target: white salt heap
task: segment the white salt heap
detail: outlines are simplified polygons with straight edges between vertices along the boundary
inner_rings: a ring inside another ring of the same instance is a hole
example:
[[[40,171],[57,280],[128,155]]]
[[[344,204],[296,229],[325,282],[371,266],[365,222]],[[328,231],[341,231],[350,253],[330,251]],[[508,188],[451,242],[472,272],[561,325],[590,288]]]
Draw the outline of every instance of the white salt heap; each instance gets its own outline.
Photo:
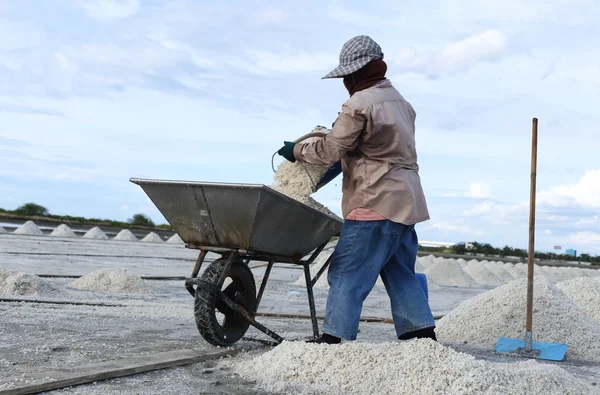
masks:
[[[23,235],[43,235],[43,233],[39,228],[33,221],[29,220],[17,228],[13,233]]]
[[[65,292],[51,283],[34,275],[17,271],[0,268],[0,294],[16,296],[32,296],[58,298],[63,298],[67,296]]]
[[[490,263],[478,262],[471,264],[467,264],[463,269],[466,273],[472,277],[479,285],[496,287],[505,283],[502,279],[497,276],[485,266]]]
[[[428,339],[408,341],[376,344],[356,342],[350,342],[339,345],[322,345],[286,341],[269,351],[251,359],[238,361],[234,366],[234,370],[243,377],[250,380],[257,380],[259,385],[271,393],[308,394],[375,394],[379,395],[426,394],[486,394],[490,395],[519,394],[591,394],[594,387],[584,379],[573,376],[561,367],[530,360],[507,363],[495,363],[477,359],[470,355],[458,352]]]
[[[417,258],[418,261],[420,265],[424,270],[426,269],[433,264],[433,258],[430,257],[432,256],[428,256],[426,257],[421,257]]]
[[[600,278],[592,278],[587,277],[583,278],[578,278],[558,283],[556,286],[559,289],[577,305],[582,310],[591,316],[596,322],[600,323]]]
[[[65,224],[61,224],[53,230],[50,235],[50,236],[61,237],[76,237],[75,233]]]
[[[90,273],[77,279],[67,286],[70,288],[92,291],[103,292],[126,293],[148,293],[149,289],[141,278],[128,272],[124,269],[115,269],[103,268]]]
[[[520,279],[476,296],[464,302],[437,322],[437,333],[439,341],[455,343],[466,343],[491,349],[500,337],[523,338],[525,323],[526,291],[526,279]],[[534,341],[564,343],[568,344],[567,359],[600,362],[600,325],[596,322],[553,285],[540,275],[534,278]]]
[[[97,227],[93,227],[84,234],[83,238],[91,239],[106,240],[108,239],[108,237],[101,229]]]
[[[170,244],[180,244],[184,243],[180,236],[176,233],[174,235],[169,238],[166,242]]]
[[[1,225],[0,228],[0,233],[7,233],[7,232]]]
[[[163,240],[159,235],[154,232],[151,232],[145,236],[141,241],[143,242],[156,243],[161,243],[164,241]]]
[[[127,229],[123,229],[113,238],[114,240],[127,241],[138,241],[137,237],[129,230]]]
[[[461,266],[455,261],[447,261],[443,258],[436,258],[433,264],[426,269],[424,274],[435,283],[442,286],[461,287],[475,287],[477,284],[468,274],[464,272]]]
[[[484,266],[491,272],[497,276],[503,283],[507,283],[511,282],[515,279],[510,273],[506,272],[508,271],[504,268],[509,266],[501,262],[491,262]]]

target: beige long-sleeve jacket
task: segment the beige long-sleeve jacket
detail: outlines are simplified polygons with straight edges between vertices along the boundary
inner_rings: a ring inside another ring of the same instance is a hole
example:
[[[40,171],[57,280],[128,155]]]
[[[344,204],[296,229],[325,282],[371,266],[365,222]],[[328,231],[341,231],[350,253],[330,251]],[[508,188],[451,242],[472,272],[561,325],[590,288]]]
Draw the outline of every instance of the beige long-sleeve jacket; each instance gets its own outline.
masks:
[[[374,86],[356,93],[344,104],[331,132],[325,137],[313,142],[295,144],[294,153],[297,160],[307,163],[329,165],[341,159],[343,172],[343,187],[342,210],[344,218],[355,208],[368,208],[395,222],[410,225],[430,219],[428,210],[418,171],[417,156],[415,144],[415,123],[416,113],[412,107],[392,85],[389,80],[384,80]]]

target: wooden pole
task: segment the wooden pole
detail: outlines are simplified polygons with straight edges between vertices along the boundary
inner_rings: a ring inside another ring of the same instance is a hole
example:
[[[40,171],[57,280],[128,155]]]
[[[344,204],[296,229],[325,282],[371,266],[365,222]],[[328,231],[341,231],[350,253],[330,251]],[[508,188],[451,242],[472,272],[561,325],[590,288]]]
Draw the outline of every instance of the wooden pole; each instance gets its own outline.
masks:
[[[529,238],[528,263],[527,303],[526,322],[525,351],[532,351],[532,324],[533,302],[534,263],[535,241],[535,217],[536,195],[537,156],[538,124],[538,119],[533,117],[532,126],[532,142],[531,165],[530,196]]]

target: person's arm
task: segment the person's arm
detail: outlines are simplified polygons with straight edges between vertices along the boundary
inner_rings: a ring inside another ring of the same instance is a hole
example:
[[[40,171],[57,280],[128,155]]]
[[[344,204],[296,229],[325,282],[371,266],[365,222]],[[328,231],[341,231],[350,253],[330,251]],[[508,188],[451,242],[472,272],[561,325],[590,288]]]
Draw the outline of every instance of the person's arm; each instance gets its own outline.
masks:
[[[334,123],[332,131],[324,137],[316,141],[307,143],[299,143],[294,146],[293,153],[295,158],[302,162],[320,165],[330,165],[340,160],[347,152],[355,150],[359,142],[360,137],[366,125],[366,118],[363,113],[345,104],[343,104],[341,112]]]

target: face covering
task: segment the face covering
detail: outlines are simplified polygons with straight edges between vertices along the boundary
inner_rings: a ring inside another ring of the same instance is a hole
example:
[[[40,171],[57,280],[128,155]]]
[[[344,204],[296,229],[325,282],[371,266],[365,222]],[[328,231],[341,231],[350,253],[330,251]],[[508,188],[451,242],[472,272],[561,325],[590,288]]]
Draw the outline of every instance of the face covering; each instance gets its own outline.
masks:
[[[350,96],[357,92],[368,88],[381,81],[386,79],[385,75],[387,70],[387,64],[381,59],[374,59],[362,68],[351,74],[344,77],[343,81],[346,88],[350,94]]]

